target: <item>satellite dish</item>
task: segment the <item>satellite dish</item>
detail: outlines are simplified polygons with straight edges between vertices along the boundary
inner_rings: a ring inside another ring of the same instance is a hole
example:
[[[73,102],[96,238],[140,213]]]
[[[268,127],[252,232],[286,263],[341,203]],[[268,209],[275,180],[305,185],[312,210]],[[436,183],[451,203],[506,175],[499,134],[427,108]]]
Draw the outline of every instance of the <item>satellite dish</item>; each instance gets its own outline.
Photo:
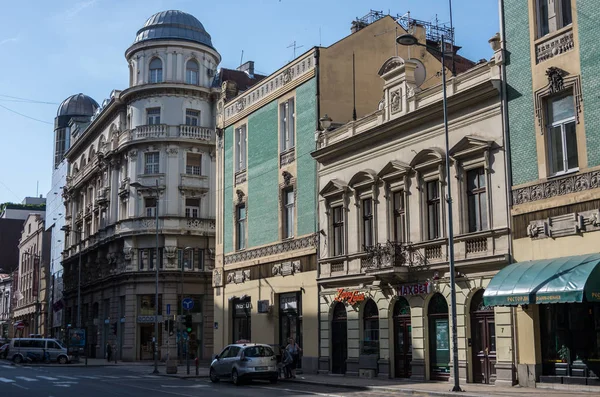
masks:
[[[426,70],[424,65],[420,60],[413,58],[409,59],[417,65],[415,69],[415,78],[417,87],[420,87],[424,82],[426,78]]]

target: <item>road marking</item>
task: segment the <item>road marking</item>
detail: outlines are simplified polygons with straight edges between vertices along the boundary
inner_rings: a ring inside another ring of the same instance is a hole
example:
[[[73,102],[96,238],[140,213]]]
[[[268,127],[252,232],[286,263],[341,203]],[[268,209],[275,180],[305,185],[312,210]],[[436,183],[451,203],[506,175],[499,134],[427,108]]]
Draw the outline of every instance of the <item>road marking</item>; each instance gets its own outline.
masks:
[[[56,384],[53,386],[62,387],[68,388],[71,386],[68,384]]]
[[[51,381],[56,381],[59,379],[57,378],[45,376],[35,376],[38,378]]]
[[[10,385],[21,388],[22,389],[29,390],[29,388],[22,386],[17,383],[13,383]]]
[[[296,390],[292,389],[282,388],[267,387],[259,386],[258,388],[270,390],[280,391],[284,391],[302,394],[307,394],[314,395],[322,397],[344,397],[343,395],[335,394],[331,394],[314,392],[303,390]]]
[[[4,365],[1,367],[8,369],[16,369],[16,367],[14,366],[8,365]]]
[[[71,380],[77,380],[78,378],[67,376],[56,376],[59,378]]]
[[[39,380],[31,378],[30,378],[23,376],[18,376],[15,378],[22,380],[24,380],[28,382],[36,382]]]
[[[98,377],[90,376],[79,376],[82,378],[96,380],[98,379]]]
[[[129,376],[123,376],[122,378],[137,379],[139,378],[139,376],[135,376],[131,375]]]
[[[208,385],[198,384],[196,385],[186,386],[168,385],[161,385],[161,387],[166,388],[205,388],[210,386]]]
[[[0,382],[7,383],[12,383],[16,382],[14,380],[0,377]]]
[[[78,382],[72,381],[57,381],[59,382],[54,382],[55,385],[64,384],[78,384]]]

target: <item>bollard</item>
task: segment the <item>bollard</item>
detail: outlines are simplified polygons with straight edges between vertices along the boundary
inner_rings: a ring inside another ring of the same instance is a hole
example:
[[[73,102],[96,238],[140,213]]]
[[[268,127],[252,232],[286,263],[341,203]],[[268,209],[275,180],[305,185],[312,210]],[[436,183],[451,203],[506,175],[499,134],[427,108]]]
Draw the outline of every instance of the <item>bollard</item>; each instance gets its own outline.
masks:
[[[197,356],[195,359],[195,373],[197,377],[199,374],[199,361]]]

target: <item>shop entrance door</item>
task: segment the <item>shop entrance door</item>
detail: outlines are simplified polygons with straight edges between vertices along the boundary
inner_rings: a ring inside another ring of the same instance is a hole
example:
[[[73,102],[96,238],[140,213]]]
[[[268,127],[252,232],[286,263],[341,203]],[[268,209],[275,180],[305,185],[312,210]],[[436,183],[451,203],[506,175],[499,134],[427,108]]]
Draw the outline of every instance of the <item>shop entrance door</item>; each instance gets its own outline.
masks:
[[[473,358],[473,382],[489,384],[495,382],[496,372],[495,366],[496,362],[495,323],[493,308],[484,306],[483,303],[483,290],[479,290],[473,298],[471,305],[471,343]]]
[[[346,370],[347,350],[347,313],[344,304],[338,302],[334,308],[332,323],[332,329],[330,345],[332,349],[332,358],[331,371],[335,374],[345,374]]]
[[[429,346],[430,370],[430,379],[447,381],[449,379],[450,371],[449,329],[448,306],[446,299],[440,294],[436,293],[432,297],[428,306]]]
[[[154,324],[144,324],[140,326],[140,341],[139,345],[140,349],[140,356],[139,356],[141,360],[154,360],[154,344],[153,340],[154,332]],[[160,361],[160,351],[161,341],[160,337],[161,335],[159,331],[158,348],[158,358]]]
[[[410,306],[405,298],[399,298],[394,307],[394,359],[395,377],[400,378],[407,378],[411,376],[412,346],[412,331],[410,313]]]

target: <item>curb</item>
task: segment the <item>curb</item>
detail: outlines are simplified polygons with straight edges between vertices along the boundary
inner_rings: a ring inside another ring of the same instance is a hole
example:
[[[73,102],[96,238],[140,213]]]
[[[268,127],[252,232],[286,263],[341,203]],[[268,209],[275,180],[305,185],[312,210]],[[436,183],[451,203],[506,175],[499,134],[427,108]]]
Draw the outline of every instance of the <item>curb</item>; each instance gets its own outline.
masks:
[[[350,385],[345,385],[334,383],[327,383],[318,381],[306,380],[288,380],[280,379],[279,381],[283,383],[294,384],[306,384],[336,388],[369,391],[400,393],[408,395],[427,396],[457,396],[457,394],[463,397],[481,397],[481,393],[458,392],[446,391],[435,391],[403,388],[387,386],[372,386]]]
[[[208,374],[204,375],[189,375],[165,374],[161,374],[163,373],[156,375],[158,376],[174,378],[181,379],[192,379],[196,378],[197,379],[208,379],[209,375]]]

